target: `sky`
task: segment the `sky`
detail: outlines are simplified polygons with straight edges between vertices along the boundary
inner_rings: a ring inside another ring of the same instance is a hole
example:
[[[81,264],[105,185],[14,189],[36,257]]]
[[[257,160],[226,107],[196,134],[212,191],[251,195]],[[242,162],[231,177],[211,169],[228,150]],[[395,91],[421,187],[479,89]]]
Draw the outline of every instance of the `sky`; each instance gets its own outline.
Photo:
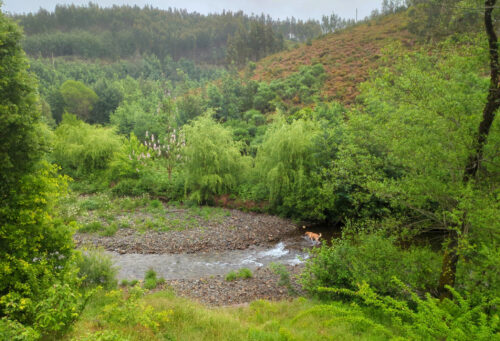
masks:
[[[344,18],[354,18],[358,8],[358,18],[361,19],[369,15],[373,9],[379,8],[383,0],[220,0],[214,1],[192,0],[96,0],[92,1],[104,7],[115,5],[139,5],[137,6],[151,5],[155,7],[166,9],[169,7],[186,9],[190,12],[195,11],[203,14],[214,13],[218,13],[225,9],[226,10],[236,11],[241,10],[248,14],[254,13],[259,14],[263,13],[268,14],[275,19],[279,18],[282,19],[293,16],[300,19],[320,19],[322,15],[334,12]],[[39,8],[43,8],[52,11],[56,4],[66,4],[87,5],[90,0],[3,0],[2,12],[19,13],[37,12]]]

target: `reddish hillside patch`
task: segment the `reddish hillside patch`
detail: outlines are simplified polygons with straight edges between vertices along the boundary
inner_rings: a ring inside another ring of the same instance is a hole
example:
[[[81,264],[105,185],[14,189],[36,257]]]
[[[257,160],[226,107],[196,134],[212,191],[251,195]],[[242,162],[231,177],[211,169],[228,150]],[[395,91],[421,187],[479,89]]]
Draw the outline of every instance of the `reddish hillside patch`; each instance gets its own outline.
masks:
[[[344,30],[340,32],[326,35],[313,41],[311,45],[303,44],[295,49],[266,57],[257,64],[254,79],[262,81],[268,81],[285,77],[292,73],[297,72],[300,66],[322,63],[327,73],[327,77],[323,91],[323,95],[330,100],[336,99],[348,105],[353,103],[355,98],[359,94],[358,85],[368,79],[369,71],[380,66],[380,52],[383,47],[392,42],[399,41],[408,46],[413,46],[413,40],[411,35],[405,28],[406,22],[403,14],[388,16]]]

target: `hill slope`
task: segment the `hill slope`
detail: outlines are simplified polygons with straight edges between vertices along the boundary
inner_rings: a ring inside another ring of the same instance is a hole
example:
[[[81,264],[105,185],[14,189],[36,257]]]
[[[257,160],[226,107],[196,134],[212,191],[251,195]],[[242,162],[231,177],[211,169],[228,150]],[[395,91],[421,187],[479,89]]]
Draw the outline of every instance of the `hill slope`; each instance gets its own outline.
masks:
[[[255,71],[254,79],[264,81],[283,78],[294,72],[297,72],[302,65],[309,65],[319,63],[323,64],[327,73],[327,77],[323,91],[323,95],[330,99],[336,99],[348,105],[353,103],[355,98],[358,94],[358,85],[367,79],[370,70],[380,66],[380,53],[382,48],[393,41],[401,41],[404,45],[413,46],[414,38],[406,29],[406,19],[404,14],[395,14],[382,17],[341,31],[323,36],[313,41],[311,45],[304,44],[295,49],[268,56],[259,62]]]

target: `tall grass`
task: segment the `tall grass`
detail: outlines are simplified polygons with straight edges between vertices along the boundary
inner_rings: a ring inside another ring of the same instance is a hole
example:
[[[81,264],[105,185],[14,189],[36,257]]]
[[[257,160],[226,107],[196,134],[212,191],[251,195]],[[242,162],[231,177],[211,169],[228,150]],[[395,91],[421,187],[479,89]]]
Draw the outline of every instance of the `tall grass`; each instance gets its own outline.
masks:
[[[338,302],[323,304],[302,298],[290,302],[286,301],[281,302],[255,301],[247,306],[237,307],[208,308],[187,299],[174,296],[171,292],[164,291],[141,297],[126,304],[127,296],[124,292],[122,295],[100,293],[90,301],[78,322],[64,340],[203,340],[211,341],[230,340],[330,340],[334,339],[351,340],[384,340],[398,335],[389,325],[385,325],[375,316],[369,317],[370,311],[359,307]],[[134,315],[129,317],[123,307],[127,306],[136,310],[129,312]],[[103,338],[98,335],[107,335],[113,338]],[[116,312],[109,309],[116,306]],[[117,320],[118,315],[123,318]]]

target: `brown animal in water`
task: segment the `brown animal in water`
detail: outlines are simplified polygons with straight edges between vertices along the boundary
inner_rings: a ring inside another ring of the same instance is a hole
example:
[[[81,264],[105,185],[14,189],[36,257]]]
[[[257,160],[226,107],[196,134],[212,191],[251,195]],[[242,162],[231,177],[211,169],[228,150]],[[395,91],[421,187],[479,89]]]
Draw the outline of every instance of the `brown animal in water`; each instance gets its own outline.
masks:
[[[305,232],[305,235],[312,241],[313,241],[319,242],[319,238],[320,239],[322,235],[321,233],[317,234],[312,232]]]

